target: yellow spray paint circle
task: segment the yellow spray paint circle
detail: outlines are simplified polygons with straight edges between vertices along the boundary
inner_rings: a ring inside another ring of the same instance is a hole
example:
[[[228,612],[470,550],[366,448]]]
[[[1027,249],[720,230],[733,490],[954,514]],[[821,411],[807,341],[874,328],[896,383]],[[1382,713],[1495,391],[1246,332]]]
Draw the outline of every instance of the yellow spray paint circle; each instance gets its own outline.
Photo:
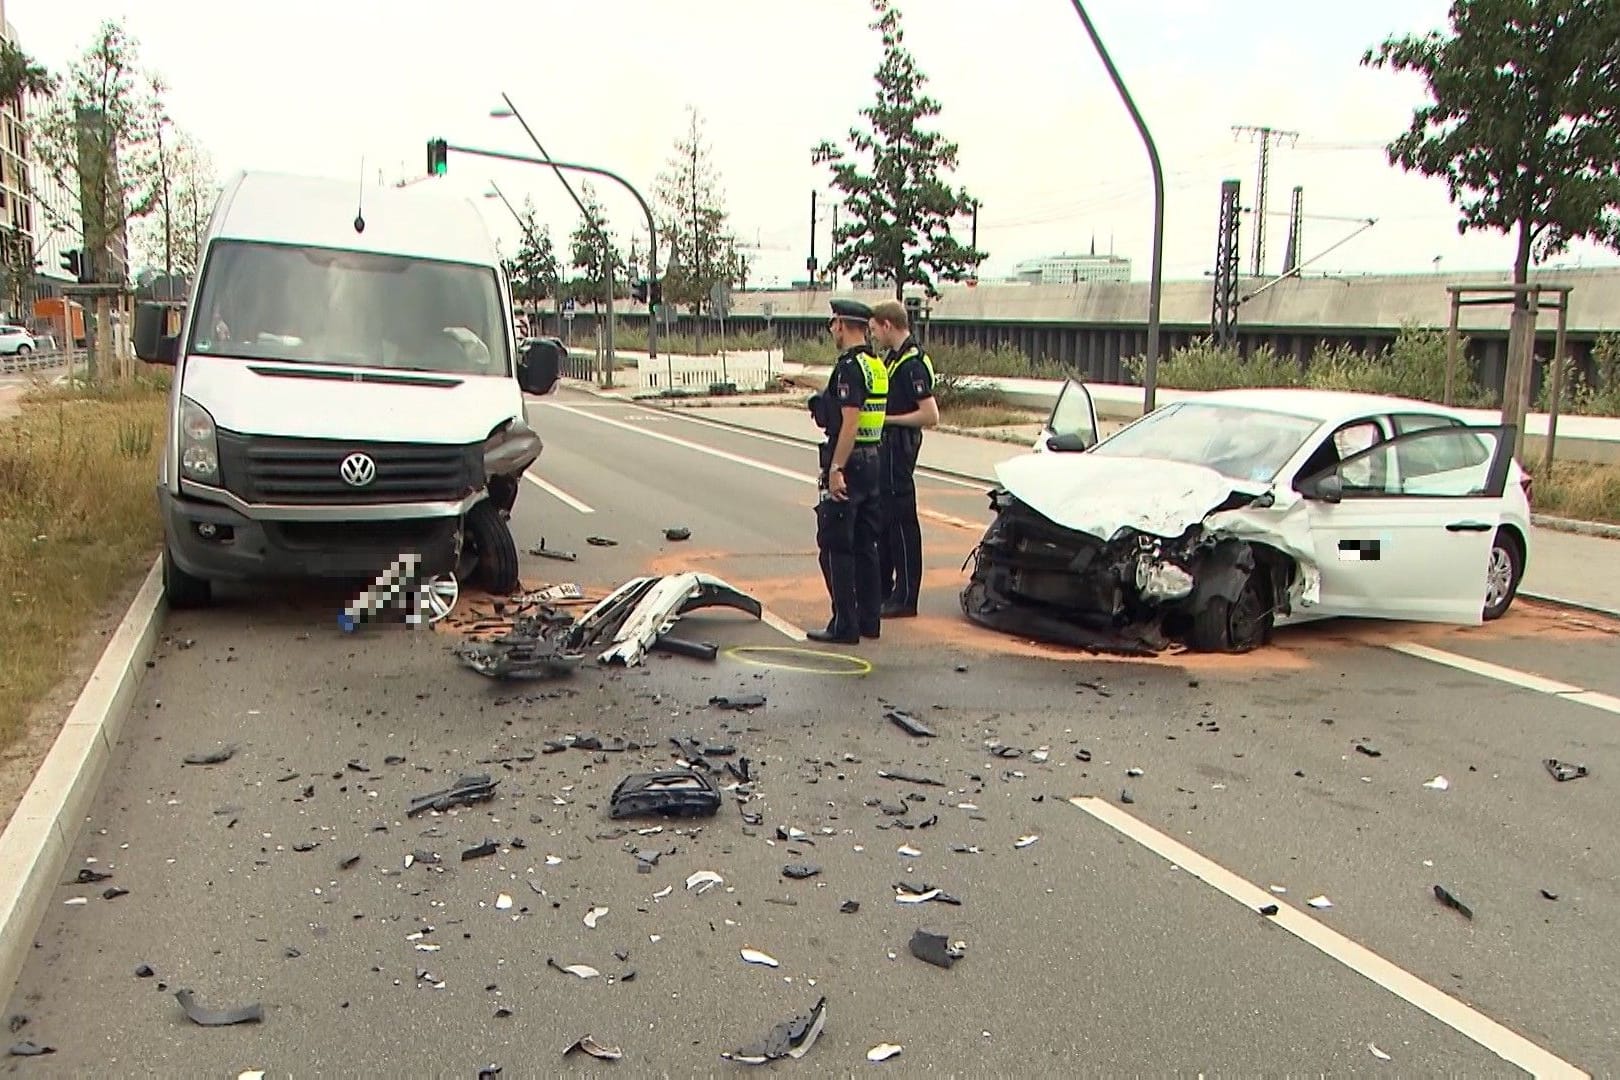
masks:
[[[738,646],[725,650],[726,657],[754,666],[826,676],[865,676],[873,670],[873,665],[868,661],[852,655],[801,648],[780,646]]]

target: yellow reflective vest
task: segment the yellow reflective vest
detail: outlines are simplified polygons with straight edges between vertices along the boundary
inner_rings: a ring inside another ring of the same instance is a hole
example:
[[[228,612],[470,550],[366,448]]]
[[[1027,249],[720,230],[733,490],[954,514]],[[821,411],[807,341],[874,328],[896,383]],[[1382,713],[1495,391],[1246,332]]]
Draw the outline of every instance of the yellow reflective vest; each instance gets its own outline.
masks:
[[[881,359],[869,353],[863,353],[857,359],[863,371],[866,384],[866,395],[860,410],[856,439],[857,445],[874,445],[880,443],[886,414],[890,371]]]

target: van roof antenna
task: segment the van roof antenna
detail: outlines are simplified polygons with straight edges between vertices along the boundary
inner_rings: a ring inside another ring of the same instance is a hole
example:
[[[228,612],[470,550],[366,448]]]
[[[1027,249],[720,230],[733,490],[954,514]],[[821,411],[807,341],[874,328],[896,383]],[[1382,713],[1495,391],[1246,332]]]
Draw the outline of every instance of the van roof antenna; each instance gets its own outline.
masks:
[[[366,224],[363,214],[363,199],[365,187],[365,160],[362,155],[361,164],[359,189],[357,197],[357,213],[353,222],[353,226],[357,234],[364,232]]]

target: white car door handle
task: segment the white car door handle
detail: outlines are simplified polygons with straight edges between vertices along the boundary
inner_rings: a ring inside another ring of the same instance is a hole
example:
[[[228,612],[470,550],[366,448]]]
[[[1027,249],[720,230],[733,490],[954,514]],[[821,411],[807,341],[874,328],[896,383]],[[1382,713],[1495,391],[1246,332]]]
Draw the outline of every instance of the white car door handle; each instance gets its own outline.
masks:
[[[1448,532],[1487,532],[1492,528],[1488,523],[1471,521],[1449,523],[1446,527]]]

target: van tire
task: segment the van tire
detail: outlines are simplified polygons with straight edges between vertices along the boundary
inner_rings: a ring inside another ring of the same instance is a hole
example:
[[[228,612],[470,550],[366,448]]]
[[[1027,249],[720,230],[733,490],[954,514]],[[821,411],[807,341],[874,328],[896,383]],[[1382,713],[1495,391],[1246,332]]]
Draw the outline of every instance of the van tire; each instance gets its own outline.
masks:
[[[211,581],[186,573],[175,563],[169,548],[165,546],[162,561],[164,599],[169,609],[178,610],[205,607],[212,601]]]
[[[475,585],[497,596],[511,595],[519,586],[519,568],[517,548],[506,518],[491,500],[485,499],[474,506],[466,517],[463,541],[465,547],[463,565],[471,564],[471,570],[464,582]]]

